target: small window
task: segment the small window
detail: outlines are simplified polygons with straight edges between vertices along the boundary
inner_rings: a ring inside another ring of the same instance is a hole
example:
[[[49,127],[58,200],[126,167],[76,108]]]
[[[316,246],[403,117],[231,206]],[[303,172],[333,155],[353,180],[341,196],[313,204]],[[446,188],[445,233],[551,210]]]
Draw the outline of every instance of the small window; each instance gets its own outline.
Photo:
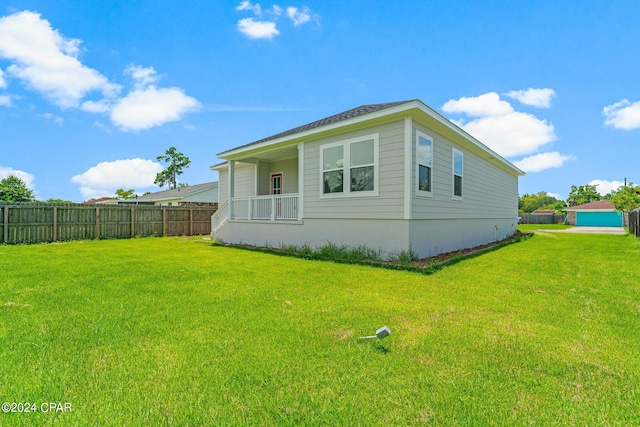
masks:
[[[378,162],[378,135],[374,134],[327,145],[320,147],[321,155],[321,197],[354,196],[377,196]]]
[[[416,132],[416,143],[417,183],[417,190],[418,194],[429,195],[432,193],[432,179],[433,174],[432,170],[433,166],[433,139],[430,137],[420,132]]]
[[[344,161],[344,147],[341,145],[322,149],[323,175],[324,188],[323,193],[327,194],[334,193],[343,193]]]
[[[350,167],[351,192],[362,191],[374,191],[374,140],[367,140],[355,142],[350,144]]]
[[[463,153],[453,148],[453,196],[457,198],[462,198],[463,192]]]

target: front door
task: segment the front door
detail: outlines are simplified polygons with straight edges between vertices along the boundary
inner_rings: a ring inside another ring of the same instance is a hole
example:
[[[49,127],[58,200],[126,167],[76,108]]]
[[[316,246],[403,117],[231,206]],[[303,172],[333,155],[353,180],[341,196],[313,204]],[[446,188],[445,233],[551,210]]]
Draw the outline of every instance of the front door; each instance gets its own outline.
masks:
[[[271,177],[271,194],[273,195],[277,195],[282,194],[282,173],[278,173],[276,174],[272,174]]]
[[[282,173],[271,174],[271,195],[278,195],[282,194]],[[276,203],[275,210],[274,214],[276,219],[281,217],[282,201],[278,199],[275,203]]]

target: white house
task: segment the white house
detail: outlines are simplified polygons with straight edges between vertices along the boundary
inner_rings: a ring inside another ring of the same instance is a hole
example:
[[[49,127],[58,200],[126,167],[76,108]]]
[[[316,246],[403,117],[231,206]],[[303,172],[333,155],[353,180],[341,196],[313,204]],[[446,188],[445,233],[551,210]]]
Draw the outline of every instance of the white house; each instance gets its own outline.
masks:
[[[148,194],[129,200],[117,200],[118,204],[158,205],[165,206],[212,206],[218,203],[218,182],[209,182],[206,183],[170,189]]]
[[[217,154],[226,162],[210,167],[219,173],[219,209],[212,219],[212,236],[226,242],[278,247],[283,244],[322,246],[329,242],[353,246],[365,245],[385,252],[411,249],[424,257],[504,239],[516,232],[518,208],[518,177],[525,175],[522,171],[419,100],[365,105]]]

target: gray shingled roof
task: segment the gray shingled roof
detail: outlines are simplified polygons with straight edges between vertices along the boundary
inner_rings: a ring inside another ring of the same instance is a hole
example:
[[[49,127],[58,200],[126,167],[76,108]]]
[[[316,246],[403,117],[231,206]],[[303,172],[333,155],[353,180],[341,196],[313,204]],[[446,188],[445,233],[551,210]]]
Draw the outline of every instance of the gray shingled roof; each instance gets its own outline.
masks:
[[[216,180],[215,182],[211,182],[173,189],[166,190],[153,193],[141,196],[131,201],[142,202],[146,201],[150,202],[158,200],[162,200],[172,198],[177,198],[184,197],[197,192],[205,190],[218,184]]]
[[[566,210],[615,210],[615,204],[610,200],[600,200],[596,201],[587,203],[566,208]]]
[[[360,116],[392,107],[412,101],[399,101],[395,102],[363,105],[325,118],[288,130],[235,148],[234,150],[280,138],[309,130]]]

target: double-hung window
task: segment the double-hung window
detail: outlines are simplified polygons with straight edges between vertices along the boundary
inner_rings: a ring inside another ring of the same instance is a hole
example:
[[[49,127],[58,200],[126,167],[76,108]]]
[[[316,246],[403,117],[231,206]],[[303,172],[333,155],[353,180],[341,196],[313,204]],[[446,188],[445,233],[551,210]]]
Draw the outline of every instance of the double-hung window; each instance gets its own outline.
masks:
[[[344,173],[344,146],[339,145],[322,149],[323,181],[323,194],[339,193],[343,193],[344,187],[343,183]]]
[[[428,196],[432,195],[433,167],[433,138],[421,132],[417,131],[416,134],[416,155],[417,171],[416,175],[417,181],[416,190],[418,195]]]
[[[452,151],[453,184],[453,198],[461,199],[463,194],[463,153],[455,148]]]
[[[351,139],[344,141],[320,146],[321,174],[321,197],[369,196],[378,194],[378,134]]]

